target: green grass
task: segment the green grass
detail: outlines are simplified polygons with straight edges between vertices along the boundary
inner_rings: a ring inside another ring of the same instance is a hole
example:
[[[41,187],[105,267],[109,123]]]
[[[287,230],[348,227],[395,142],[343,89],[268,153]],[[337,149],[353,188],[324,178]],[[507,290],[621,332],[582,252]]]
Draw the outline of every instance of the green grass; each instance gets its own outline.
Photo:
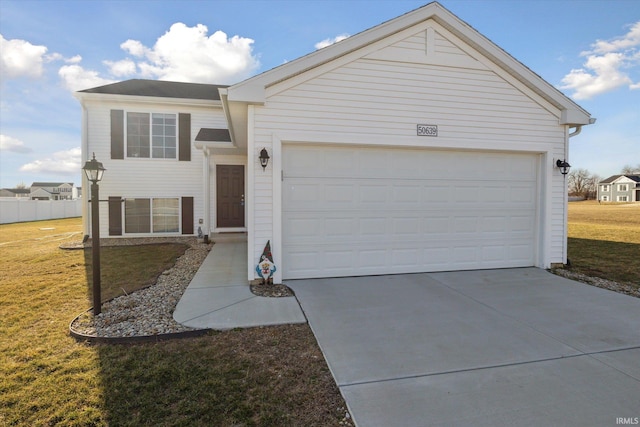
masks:
[[[579,273],[611,280],[628,284],[636,288],[640,288],[640,266],[637,261],[640,253],[640,204],[620,204],[600,203],[593,201],[569,203],[568,220],[568,257],[571,263],[571,270]]]
[[[91,345],[78,342],[69,336],[68,325],[73,318],[90,307],[90,250],[63,251],[57,247],[67,240],[81,239],[80,219],[0,225],[0,426],[103,426],[151,425],[156,426],[237,426],[338,425],[345,413],[345,406],[308,325],[257,328],[211,333],[204,337],[135,345]],[[103,298],[147,286],[184,251],[184,245],[152,245],[135,248],[102,248]]]

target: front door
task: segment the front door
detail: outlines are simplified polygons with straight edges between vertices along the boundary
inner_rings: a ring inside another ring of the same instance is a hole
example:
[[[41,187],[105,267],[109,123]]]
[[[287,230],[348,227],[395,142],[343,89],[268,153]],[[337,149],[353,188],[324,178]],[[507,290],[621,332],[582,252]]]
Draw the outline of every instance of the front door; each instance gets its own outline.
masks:
[[[245,227],[244,188],[244,166],[240,165],[216,165],[216,172],[217,210],[217,228]]]

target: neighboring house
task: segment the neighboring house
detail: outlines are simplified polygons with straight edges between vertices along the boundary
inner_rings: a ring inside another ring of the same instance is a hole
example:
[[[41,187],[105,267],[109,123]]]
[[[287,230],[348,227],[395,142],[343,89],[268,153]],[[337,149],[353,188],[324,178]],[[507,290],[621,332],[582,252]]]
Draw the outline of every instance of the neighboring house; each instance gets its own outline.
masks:
[[[72,183],[48,182],[35,182],[31,184],[30,193],[30,198],[33,200],[70,200],[78,198],[77,190]]]
[[[255,267],[267,241],[271,241],[276,283],[286,279],[534,266],[542,268],[566,262],[567,184],[555,162],[566,159],[571,131],[593,122],[588,112],[436,2],[229,87],[200,84],[132,80],[77,92],[83,111],[83,162],[94,154],[106,169],[101,185],[100,224],[102,236],[116,237],[186,235],[246,231],[248,242],[247,279],[256,278]],[[89,235],[88,204],[84,205],[84,232]],[[261,152],[270,157],[265,168],[260,163]]]
[[[630,174],[626,174],[624,175],[614,175],[598,183],[598,200],[605,202],[635,202],[640,201],[640,175]]]
[[[30,189],[26,188],[17,188],[11,189],[4,188],[0,189],[0,197],[24,198],[29,198],[30,196]]]

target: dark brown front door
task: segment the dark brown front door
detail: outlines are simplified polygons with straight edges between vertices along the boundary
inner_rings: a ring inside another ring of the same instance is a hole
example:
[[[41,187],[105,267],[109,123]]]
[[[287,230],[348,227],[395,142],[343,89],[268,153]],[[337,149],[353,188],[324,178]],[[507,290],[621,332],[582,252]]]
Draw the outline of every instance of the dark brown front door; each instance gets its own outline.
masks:
[[[244,204],[244,166],[240,165],[216,165],[216,172],[217,210],[217,227],[245,227],[244,213],[245,211]]]

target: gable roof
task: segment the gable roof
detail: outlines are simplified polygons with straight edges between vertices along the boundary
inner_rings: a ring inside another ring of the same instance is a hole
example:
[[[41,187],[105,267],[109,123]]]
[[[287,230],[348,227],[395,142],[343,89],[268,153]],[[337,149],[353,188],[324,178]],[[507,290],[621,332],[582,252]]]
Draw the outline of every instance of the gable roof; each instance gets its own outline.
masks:
[[[111,94],[116,95],[141,96],[154,97],[211,100],[220,101],[219,88],[226,88],[226,85],[221,85],[179,82],[164,81],[156,80],[134,79],[79,91],[81,93]]]
[[[371,44],[430,19],[432,19],[467,44],[561,111],[560,124],[579,126],[592,123],[590,114],[538,75],[449,11],[437,2],[432,2],[422,7],[352,36],[342,41],[265,72],[222,90],[224,102],[228,104],[234,102],[264,104],[266,88],[361,49]]]
[[[69,185],[73,187],[73,183],[65,182],[33,182],[30,187],[59,187],[63,185]]]
[[[608,184],[613,183],[617,180],[622,177],[625,177],[629,179],[638,183],[640,183],[640,175],[632,174],[617,174],[619,175],[614,175],[600,181],[599,184]]]
[[[2,188],[1,190],[13,193],[14,194],[28,194],[30,193],[30,189],[28,188]]]

